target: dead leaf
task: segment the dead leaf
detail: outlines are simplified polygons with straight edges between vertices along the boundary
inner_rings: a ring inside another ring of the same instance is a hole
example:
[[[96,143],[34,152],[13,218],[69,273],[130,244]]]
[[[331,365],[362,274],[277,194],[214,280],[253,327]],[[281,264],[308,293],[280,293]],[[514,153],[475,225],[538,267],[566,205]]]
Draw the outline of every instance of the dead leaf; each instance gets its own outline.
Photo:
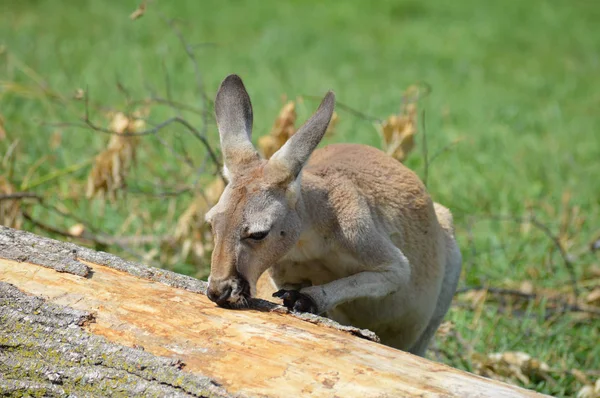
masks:
[[[567,190],[563,192],[561,199],[561,210],[560,223],[558,235],[558,238],[564,247],[569,240],[569,227],[571,223],[571,211],[570,205],[571,195],[570,191]]]
[[[600,306],[600,287],[597,287],[591,291],[586,297],[585,301],[589,304],[596,305]]]
[[[273,136],[288,139],[295,133],[296,112],[296,105],[294,101],[289,101],[284,105],[279,114],[274,124],[270,133]]]
[[[95,162],[89,175],[86,192],[86,196],[90,198],[100,195],[107,195],[109,199],[115,200],[117,192],[121,191],[125,187],[127,174],[134,163],[135,163],[137,150],[140,140],[139,136],[126,135],[137,132],[145,127],[145,121],[132,117],[128,117],[120,111],[110,115],[111,119],[109,125],[109,129],[114,133],[111,137],[105,150],[100,153],[96,156]]]
[[[0,203],[0,224],[11,228],[20,229],[22,225],[22,214],[19,200],[2,200]],[[0,175],[0,195],[5,194],[13,194],[17,191],[12,184],[5,177]]]
[[[325,136],[329,136],[329,137],[335,134],[335,129],[338,123],[339,119],[337,112],[333,112],[330,122],[325,133]]]
[[[520,231],[522,235],[526,236],[530,233],[532,228],[532,224],[530,222],[526,221],[525,221],[520,224]]]
[[[168,263],[173,264],[185,260],[190,261],[189,257],[192,257],[191,261],[203,265],[210,263],[210,258],[213,247],[213,241],[210,227],[204,220],[206,212],[217,203],[225,187],[224,181],[220,178],[216,178],[205,186],[203,193],[196,196],[194,200],[182,214],[177,221],[174,234],[175,238],[175,243],[172,247],[168,248],[163,247],[163,253],[170,253]]]
[[[298,97],[295,101],[287,101],[280,111],[273,125],[269,134],[259,138],[258,143],[258,147],[263,157],[268,159],[283,146],[292,135],[297,131],[295,125],[297,117],[296,110],[296,104],[303,101],[302,97]],[[330,136],[334,134],[335,128],[339,120],[338,114],[333,112],[330,122],[324,135]],[[286,97],[282,95],[282,99],[286,102]]]
[[[577,394],[577,398],[600,398],[600,379],[597,379],[594,385],[587,385],[582,388]]]
[[[446,321],[441,324],[436,332],[436,336],[439,337],[444,338],[450,334],[454,329],[455,325],[452,321]]]
[[[209,184],[204,191],[205,196],[210,206],[215,205],[218,201],[225,188],[225,184],[222,178],[216,178]]]
[[[5,140],[7,135],[6,132],[4,125],[4,118],[1,114],[0,117],[0,141],[1,141]]]
[[[277,138],[270,135],[267,135],[259,137],[258,142],[258,147],[262,155],[265,159],[269,159],[280,147],[278,144]]]
[[[53,132],[51,136],[49,145],[50,149],[56,149],[61,145],[62,139],[62,131],[57,130]]]
[[[570,322],[573,324],[586,324],[597,317],[598,316],[594,314],[589,312],[574,312],[569,315]]]
[[[588,378],[585,373],[577,369],[573,369],[572,368],[571,373],[575,378],[576,380],[585,385],[590,384],[590,382]]]
[[[130,123],[129,118],[125,116],[122,112],[118,112],[113,115],[113,116],[111,121],[109,127],[110,130],[117,134],[121,134],[125,132]]]
[[[483,289],[479,290],[472,290],[467,292],[459,297],[463,300],[469,301],[470,302],[472,307],[475,308],[479,307],[482,303],[484,303],[487,297],[487,290]]]
[[[85,93],[83,89],[79,88],[74,92],[73,98],[77,100],[81,100],[85,98]]]
[[[131,20],[135,20],[143,16],[146,11],[147,2],[146,0],[142,0],[142,1],[138,7],[134,12],[130,14],[130,18]]]
[[[389,116],[385,121],[378,126],[378,130],[383,140],[385,152],[389,155],[402,162],[414,148],[415,144],[414,138],[417,131],[417,113],[416,104],[412,103],[407,103],[402,106],[400,113]]]
[[[528,276],[534,280],[539,278],[540,276],[540,269],[539,265],[536,264],[534,265],[527,266],[525,270]]]
[[[502,353],[493,353],[485,355],[480,354],[473,357],[474,370],[478,374],[495,379],[507,382],[516,380],[524,384],[529,384],[531,380],[551,380],[548,374],[550,368],[546,363],[533,358],[528,354],[524,352],[506,352]]]
[[[259,138],[258,146],[264,158],[268,159],[287,142],[287,141],[296,131],[295,124],[297,115],[296,114],[296,103],[293,101],[288,101],[281,109],[273,125],[269,134]]]
[[[520,286],[519,291],[525,294],[533,294],[534,292],[534,287],[531,281],[523,281]]]
[[[85,230],[85,226],[83,224],[79,223],[77,224],[75,224],[69,228],[68,232],[73,236],[80,237],[84,234]]]

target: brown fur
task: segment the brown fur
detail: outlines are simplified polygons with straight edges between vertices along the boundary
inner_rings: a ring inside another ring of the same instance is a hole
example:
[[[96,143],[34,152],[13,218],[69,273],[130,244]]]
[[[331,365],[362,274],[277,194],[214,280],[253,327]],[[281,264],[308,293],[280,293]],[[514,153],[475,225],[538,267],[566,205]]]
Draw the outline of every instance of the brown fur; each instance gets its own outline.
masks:
[[[445,207],[433,203],[424,185],[413,172],[378,149],[359,144],[336,144],[314,151],[328,125],[335,104],[333,92],[328,93],[313,117],[268,161],[255,156],[246,133],[251,125],[251,106],[240,79],[228,77],[221,86],[215,105],[221,139],[231,180],[218,203],[207,215],[207,221],[212,222],[215,241],[209,281],[209,297],[220,305],[233,307],[244,306],[249,295],[265,298],[275,289],[296,290],[289,307],[316,311],[340,322],[374,330],[386,344],[422,355],[449,307],[460,274],[461,258],[454,238],[451,213]]]

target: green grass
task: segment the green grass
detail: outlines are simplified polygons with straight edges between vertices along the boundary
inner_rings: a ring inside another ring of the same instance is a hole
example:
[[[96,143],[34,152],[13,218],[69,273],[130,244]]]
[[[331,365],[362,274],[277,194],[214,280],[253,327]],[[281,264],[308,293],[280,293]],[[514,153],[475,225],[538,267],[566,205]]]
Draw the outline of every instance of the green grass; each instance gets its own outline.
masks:
[[[166,98],[167,85],[175,101],[202,107],[192,65],[177,38],[160,17],[175,18],[185,38],[195,46],[207,95],[212,98],[222,77],[233,72],[242,75],[254,103],[256,137],[267,132],[281,105],[281,96],[318,96],[333,88],[340,102],[381,119],[398,110],[404,88],[421,81],[432,86],[432,93],[419,104],[426,114],[429,157],[458,138],[463,140],[438,157],[430,167],[427,184],[434,199],[452,209],[466,265],[460,286],[516,287],[523,280],[543,288],[567,291],[569,276],[559,254],[542,231],[509,221],[500,221],[490,215],[526,216],[530,210],[555,234],[560,234],[581,282],[600,258],[586,249],[600,226],[600,119],[597,115],[600,99],[600,11],[595,1],[389,1],[371,2],[270,1],[187,1],[150,3],[147,15],[136,21],[128,20],[136,2],[50,1],[0,2],[0,110],[8,137],[0,142],[0,175],[7,174],[17,188],[30,189],[84,219],[99,230],[116,235],[171,234],[176,219],[193,198],[189,195],[167,198],[132,193],[100,214],[98,204],[82,199],[90,163],[72,167],[90,160],[106,146],[107,136],[90,130],[48,126],[44,123],[75,121],[84,115],[83,103],[69,100],[77,87],[87,90],[92,103],[123,110],[127,100],[115,82],[120,81],[133,98],[143,99],[153,90]],[[542,305],[530,305],[523,311],[513,311],[489,301],[477,319],[473,310],[457,305],[448,316],[462,337],[478,352],[525,351],[559,369],[600,370],[598,319],[579,322],[569,313],[548,319]],[[195,173],[152,137],[145,138],[140,148],[138,166],[131,172],[130,187],[147,191],[194,183]],[[339,109],[340,122],[332,141],[380,143],[372,123]],[[170,128],[160,135],[177,149],[186,148],[198,168],[206,155],[200,143],[180,128]],[[525,386],[556,395],[573,395],[581,385],[570,374],[553,373],[554,382],[534,381]],[[449,354],[444,360],[463,369],[472,366],[455,339],[438,340],[438,345]],[[46,224],[67,228],[75,222],[35,206],[31,212]],[[406,164],[423,176],[422,130],[415,150]],[[175,265],[178,272],[205,275],[207,267],[187,262]],[[167,107],[154,107],[150,119],[157,123],[174,114]],[[319,102],[306,99],[298,114],[303,121]],[[17,139],[13,162],[2,162],[2,156]],[[201,129],[201,116],[183,113],[190,122]],[[100,125],[107,122],[95,106],[91,114]],[[218,143],[213,123],[207,127],[211,142]],[[61,135],[58,148],[50,149],[51,136]],[[104,249],[128,256],[128,252],[112,246]],[[42,232],[28,222],[23,227]],[[566,193],[571,197],[566,205],[562,199]],[[564,223],[565,214],[576,215]]]

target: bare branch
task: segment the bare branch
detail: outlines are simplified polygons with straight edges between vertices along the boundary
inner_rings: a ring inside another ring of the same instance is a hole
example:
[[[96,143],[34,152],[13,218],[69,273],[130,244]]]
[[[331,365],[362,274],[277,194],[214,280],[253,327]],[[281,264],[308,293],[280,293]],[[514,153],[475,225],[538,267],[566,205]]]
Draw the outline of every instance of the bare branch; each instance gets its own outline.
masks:
[[[471,255],[469,258],[467,265],[467,273],[471,270],[474,264],[474,259],[479,255],[477,249],[475,242],[475,238],[473,232],[473,217],[467,217],[466,224],[466,228],[468,244],[470,251]]]
[[[126,191],[133,194],[140,194],[159,198],[168,197],[175,197],[193,192],[193,187],[186,187],[176,190],[166,190],[157,192],[153,192],[145,191],[141,189],[132,189],[130,186]]]
[[[178,38],[191,62],[192,62],[198,91],[202,101],[202,135],[206,134],[208,123],[208,98],[205,91],[202,75],[194,52],[194,48],[190,46],[179,29],[175,25],[174,20],[169,20],[162,16],[163,20],[167,23]]]
[[[195,168],[195,167],[191,159],[187,156],[182,155],[177,152],[171,145],[164,140],[157,134],[152,136],[162,145],[169,150],[174,157],[178,158],[189,167],[193,169]],[[184,154],[187,155],[187,153]]]
[[[444,146],[434,153],[432,157],[429,160],[429,166],[440,156],[451,149],[454,146],[460,143],[460,142],[464,140],[461,138],[456,140],[455,140]]]
[[[117,75],[116,84],[117,88],[125,97],[127,104],[130,104],[132,100],[131,97],[130,93],[129,91],[121,81]]]
[[[35,219],[27,212],[23,210],[22,214],[25,219],[35,226],[47,232],[69,238],[76,239],[80,241],[89,243],[104,244],[92,235],[88,233],[80,236],[72,234],[69,232],[49,225]]]
[[[45,231],[68,238],[91,244],[97,244],[106,246],[113,245],[117,245],[123,249],[126,246],[134,246],[152,243],[160,243],[172,240],[172,238],[168,236],[122,236],[112,237],[107,235],[103,236],[98,235],[85,231],[80,235],[73,234],[67,231],[49,225],[34,218],[27,212],[23,212],[23,217],[35,226]]]
[[[492,287],[484,286],[471,286],[467,287],[464,287],[456,290],[456,295],[462,294],[473,291],[486,291],[491,293],[505,295],[509,295],[518,297],[526,299],[534,299],[538,297],[536,294],[530,293],[525,293],[515,289],[508,289]]]
[[[529,220],[533,225],[546,234],[546,236],[552,240],[555,246],[558,250],[563,260],[565,266],[570,275],[573,292],[576,298],[579,294],[579,289],[577,283],[577,278],[574,266],[568,254],[564,248],[559,238],[555,235],[552,232],[546,225],[541,222],[532,214]]]
[[[42,200],[42,197],[34,193],[28,192],[14,192],[16,193],[4,194],[0,194],[0,201],[7,200],[13,200],[30,199],[34,199],[40,201]]]
[[[113,237],[107,236],[102,239],[108,245],[113,244],[129,246],[136,246],[148,244],[153,244],[171,241],[173,238],[169,236],[164,236],[143,235],[139,236],[119,236]]]
[[[159,96],[154,95],[145,101],[159,104],[166,105],[177,111],[181,111],[181,110],[196,114],[201,116],[203,115],[202,111],[195,108],[189,105],[178,102],[171,99],[166,99]]]
[[[336,99],[336,107],[345,111],[363,120],[380,124],[383,123],[383,120],[377,117],[369,115],[343,103]],[[418,93],[414,96],[403,96],[402,101],[402,105],[411,102],[417,102],[429,95],[432,90],[430,85],[425,82],[418,82],[417,84],[421,85],[425,88],[423,94]],[[320,101],[323,97],[311,95],[302,95],[303,98],[306,98]]]
[[[89,231],[98,232],[97,228],[91,225],[87,224],[87,222],[81,218],[71,213],[65,212],[54,206],[49,204],[42,200],[39,204],[40,206],[48,211],[55,213],[64,218],[68,218],[80,224],[84,225],[84,228]]]
[[[410,103],[414,103],[418,102],[427,97],[431,94],[432,90],[432,86],[425,81],[420,81],[414,84],[419,87],[424,89],[422,93],[421,90],[416,90],[413,95],[403,95],[401,106],[404,107]]]
[[[510,289],[482,286],[471,286],[469,287],[465,287],[457,290],[456,294],[458,295],[473,291],[486,291],[493,294],[514,296],[526,300],[539,300],[543,299],[560,307],[558,312],[564,312],[568,311],[573,312],[582,312],[594,315],[595,316],[600,316],[600,309],[597,309],[590,306],[584,306],[577,304],[573,304],[566,301],[560,297],[547,297],[533,293],[527,293],[514,289]]]
[[[358,110],[350,106],[343,103],[336,99],[335,107],[341,109],[363,120],[380,124],[383,123],[382,119],[369,115]],[[303,98],[307,98],[309,99],[321,101],[323,97],[311,95],[302,95]]]
[[[162,68],[164,72],[165,80],[165,86],[167,98],[167,101],[170,105],[172,102],[171,79],[163,58],[162,63]],[[172,108],[176,111],[178,116],[182,117],[181,109],[177,107]]]
[[[559,252],[570,278],[570,283],[575,297],[579,296],[579,291],[576,273],[574,265],[565,249],[557,236],[553,234],[549,227],[536,218],[534,214],[532,214],[528,217],[509,216],[497,215],[486,215],[485,218],[495,219],[501,221],[510,221],[522,224],[531,224],[546,235],[553,243],[555,247]]]
[[[89,129],[111,135],[118,135],[126,137],[154,135],[164,128],[174,123],[180,124],[187,128],[189,132],[202,142],[210,157],[214,164],[220,169],[221,164],[216,154],[205,136],[204,136],[186,120],[177,116],[155,125],[153,128],[146,130],[132,133],[128,132],[124,132],[120,134],[116,133],[112,130],[95,125],[91,120],[84,120],[84,124],[73,123],[69,122],[65,123],[50,123],[46,125],[57,127],[73,127]]]

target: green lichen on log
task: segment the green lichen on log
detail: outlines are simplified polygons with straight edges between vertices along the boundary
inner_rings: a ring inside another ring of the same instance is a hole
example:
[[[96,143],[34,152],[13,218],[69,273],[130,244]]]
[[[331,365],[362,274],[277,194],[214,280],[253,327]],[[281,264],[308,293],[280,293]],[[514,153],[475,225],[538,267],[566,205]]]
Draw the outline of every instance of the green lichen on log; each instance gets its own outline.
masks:
[[[180,397],[227,397],[231,396],[215,382],[209,378],[185,372],[181,369],[183,365],[179,360],[154,356],[140,349],[130,348],[111,343],[82,329],[82,325],[93,321],[93,316],[89,313],[47,303],[40,298],[26,295],[11,284],[0,282],[0,396],[70,396],[161,397],[165,396]]]

